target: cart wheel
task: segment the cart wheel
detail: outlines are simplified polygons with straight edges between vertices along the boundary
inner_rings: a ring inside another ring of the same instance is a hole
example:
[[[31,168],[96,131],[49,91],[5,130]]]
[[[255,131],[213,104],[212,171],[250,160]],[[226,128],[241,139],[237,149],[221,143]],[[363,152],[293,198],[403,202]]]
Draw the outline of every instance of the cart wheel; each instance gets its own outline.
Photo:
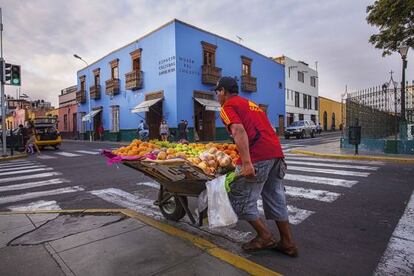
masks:
[[[172,195],[167,201],[166,201],[159,205],[160,210],[164,217],[170,220],[177,221],[178,221],[184,217],[186,213],[177,196]],[[186,197],[182,196],[180,196],[184,204],[186,205],[188,204],[187,199]],[[165,192],[164,197],[169,196],[170,196],[167,192],[166,194]]]

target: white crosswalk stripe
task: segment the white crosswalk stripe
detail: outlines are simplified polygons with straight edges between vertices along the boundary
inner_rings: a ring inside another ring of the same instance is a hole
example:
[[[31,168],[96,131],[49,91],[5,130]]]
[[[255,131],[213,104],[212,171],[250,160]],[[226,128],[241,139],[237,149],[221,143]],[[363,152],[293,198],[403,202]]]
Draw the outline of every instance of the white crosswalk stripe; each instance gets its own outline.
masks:
[[[61,209],[56,200],[50,199],[50,197],[71,193],[80,192],[84,191],[83,187],[73,185],[62,187],[71,181],[64,178],[56,177],[63,174],[56,171],[51,167],[39,163],[27,161],[11,162],[1,163],[0,172],[0,205],[7,205],[1,207],[14,211],[54,210]],[[33,199],[38,201],[26,202]],[[36,189],[34,192],[29,189]],[[44,200],[45,196],[48,200]]]
[[[0,168],[0,172],[13,171],[19,171],[23,170],[32,169],[38,168],[47,167],[46,165],[32,165],[28,166],[14,167]]]
[[[328,158],[310,157],[306,155],[293,154],[287,153],[288,154],[284,154],[286,158],[286,160],[290,160],[317,161],[329,162],[340,163],[362,164],[373,165],[384,165],[385,163],[381,161],[376,161],[366,160],[368,161],[362,160],[356,160],[338,159]]]
[[[378,170],[379,167],[353,165],[343,164],[314,162],[307,162],[299,161],[287,160],[287,164],[303,165],[315,167],[314,166],[324,167],[343,168],[355,169],[362,170],[368,170],[373,171]]]
[[[35,192],[31,192],[17,195],[0,197],[0,204],[2,204],[20,201],[47,196],[54,195],[84,191],[84,188],[77,186],[72,186],[74,187],[69,187],[50,190]]]
[[[80,153],[92,155],[96,155],[100,154],[99,152],[95,151],[80,150],[76,150],[75,152]]]
[[[288,166],[288,170],[292,171],[311,172],[315,173],[333,174],[347,176],[353,176],[366,177],[371,173],[364,172],[348,171],[340,170],[328,169],[316,168],[312,168],[300,166]]]
[[[349,180],[333,178],[322,177],[312,176],[297,174],[288,174],[290,173],[286,174],[284,179],[286,180],[311,183],[329,185],[350,188],[359,182],[356,180]]]
[[[336,200],[341,194],[327,191],[323,190],[308,189],[289,186],[285,186],[286,191],[286,195],[290,196],[291,197],[296,197],[315,200],[319,201],[328,202],[332,202]]]
[[[77,157],[81,156],[80,154],[76,154],[68,152],[56,152],[55,154],[66,157]]]
[[[50,159],[55,159],[59,157],[43,154],[39,155],[36,157],[39,159],[47,160]]]

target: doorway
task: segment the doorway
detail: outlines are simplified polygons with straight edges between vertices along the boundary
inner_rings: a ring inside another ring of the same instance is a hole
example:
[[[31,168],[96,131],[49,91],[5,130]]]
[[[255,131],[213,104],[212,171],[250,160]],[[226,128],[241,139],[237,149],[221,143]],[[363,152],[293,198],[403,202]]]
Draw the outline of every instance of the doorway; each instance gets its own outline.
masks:
[[[200,141],[214,141],[216,134],[216,124],[215,126],[216,117],[215,111],[206,110],[206,108],[196,100],[193,100],[194,104],[194,128],[198,135]],[[215,100],[214,95],[210,93],[201,91],[194,91],[194,98],[199,98],[211,100]]]
[[[284,134],[284,117],[283,115],[279,115],[279,126],[278,131],[279,129],[278,134],[279,136],[283,136]]]
[[[327,119],[328,121],[327,117],[327,113],[328,112],[324,111],[323,118],[323,130],[326,131],[327,131]]]
[[[93,121],[93,139],[94,141],[98,141],[100,138],[97,130],[102,124],[102,112],[100,112],[94,116]]]
[[[332,113],[332,124],[331,127],[333,132],[336,128],[336,124],[335,121],[336,121],[335,117],[335,113]]]

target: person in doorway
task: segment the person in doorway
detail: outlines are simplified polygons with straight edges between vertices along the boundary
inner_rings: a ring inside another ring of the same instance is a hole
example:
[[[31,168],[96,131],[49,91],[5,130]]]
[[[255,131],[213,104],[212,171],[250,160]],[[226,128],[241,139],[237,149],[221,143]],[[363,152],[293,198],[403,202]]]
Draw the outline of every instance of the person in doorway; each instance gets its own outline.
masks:
[[[27,152],[30,146],[35,148],[37,153],[40,154],[40,152],[39,148],[36,143],[36,131],[34,126],[33,123],[28,123],[27,133],[28,139],[25,146],[25,151]]]
[[[141,120],[137,130],[138,138],[143,141],[147,141],[148,140],[149,132],[149,128],[147,124],[142,120]]]
[[[161,139],[162,141],[166,141],[168,140],[169,132],[169,127],[165,120],[162,120],[159,130],[160,130]]]
[[[97,128],[97,132],[99,136],[101,142],[102,140],[103,142],[104,136],[104,128],[102,124]]]
[[[241,220],[246,220],[257,231],[257,237],[242,245],[243,250],[250,252],[266,249],[273,248],[289,256],[294,257],[298,256],[298,250],[293,240],[288,219],[288,213],[285,192],[282,181],[286,169],[286,165],[280,142],[266,115],[257,104],[242,97],[238,96],[238,85],[235,79],[228,77],[222,77],[214,88],[221,106],[221,119],[232,136],[238,149],[240,157],[237,162],[236,171],[241,177],[236,179],[230,186],[229,198],[236,213]],[[264,212],[266,219],[274,220],[280,234],[280,241],[277,242],[263,220],[260,219],[257,203],[260,195],[262,196]]]
[[[318,123],[316,127],[317,133],[320,134],[321,134],[322,130],[320,123]]]
[[[187,125],[186,125],[184,120],[181,120],[179,124],[178,124],[179,140],[187,140]]]
[[[28,139],[27,134],[27,128],[21,124],[19,125],[18,134],[18,140],[19,150],[23,151],[25,148],[26,143]]]

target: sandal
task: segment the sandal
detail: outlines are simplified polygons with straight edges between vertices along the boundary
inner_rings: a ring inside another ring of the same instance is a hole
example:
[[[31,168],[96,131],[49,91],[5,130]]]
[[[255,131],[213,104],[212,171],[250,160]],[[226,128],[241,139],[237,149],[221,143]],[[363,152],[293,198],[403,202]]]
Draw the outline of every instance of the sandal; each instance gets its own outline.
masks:
[[[281,242],[278,242],[275,248],[276,252],[277,251],[291,257],[298,257],[298,248],[295,246],[287,247],[283,247]]]
[[[242,245],[242,249],[248,252],[253,252],[266,249],[272,248],[276,246],[276,242],[272,237],[266,240],[258,236],[257,236],[249,242]]]

